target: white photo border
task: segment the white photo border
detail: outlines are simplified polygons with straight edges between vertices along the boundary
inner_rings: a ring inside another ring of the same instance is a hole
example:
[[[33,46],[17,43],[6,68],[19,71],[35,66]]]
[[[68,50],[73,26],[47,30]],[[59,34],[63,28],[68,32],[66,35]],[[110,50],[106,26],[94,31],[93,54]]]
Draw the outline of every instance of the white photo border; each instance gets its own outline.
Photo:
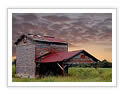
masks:
[[[117,40],[116,38],[117,23],[116,25],[117,17],[116,19],[117,14],[117,10],[116,8],[110,9],[106,9],[108,8],[104,9],[100,8],[94,9],[88,9],[84,8],[79,9],[75,8],[70,9],[62,8],[46,9],[43,8],[39,9],[19,9],[17,8],[13,9],[10,8],[6,10],[8,10],[8,63],[7,61],[8,65],[8,86],[116,86],[117,83],[116,82],[117,79],[116,79],[117,74],[116,70],[117,68],[116,63],[117,59],[116,55],[117,47],[116,49],[117,43],[116,44]],[[112,82],[12,82],[12,13],[112,13]]]

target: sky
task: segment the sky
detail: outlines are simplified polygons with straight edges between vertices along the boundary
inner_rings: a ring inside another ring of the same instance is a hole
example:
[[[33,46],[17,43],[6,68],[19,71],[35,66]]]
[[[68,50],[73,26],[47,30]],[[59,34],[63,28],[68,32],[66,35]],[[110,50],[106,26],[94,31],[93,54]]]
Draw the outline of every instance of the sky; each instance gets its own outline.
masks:
[[[20,35],[25,34],[31,33],[35,34],[51,36],[59,38],[67,42],[68,42],[68,50],[71,51],[76,50],[80,50],[84,49],[85,50],[100,60],[104,60],[105,59],[111,62],[112,62],[112,14],[110,13],[13,13],[12,18],[12,35],[13,47],[12,45],[13,51],[13,59],[17,58],[16,57],[16,52],[14,42],[18,39]]]

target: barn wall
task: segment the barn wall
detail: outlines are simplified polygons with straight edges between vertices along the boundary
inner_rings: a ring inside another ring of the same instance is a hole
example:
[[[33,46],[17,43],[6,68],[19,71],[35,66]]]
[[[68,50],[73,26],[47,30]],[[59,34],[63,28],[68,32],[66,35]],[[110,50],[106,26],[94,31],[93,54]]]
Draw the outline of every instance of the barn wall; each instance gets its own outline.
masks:
[[[67,51],[68,51],[68,45],[60,44],[62,45],[56,44],[51,44],[50,46],[52,51],[58,52]]]
[[[88,63],[95,63],[95,61],[94,61],[89,57],[84,54],[85,53],[80,53],[80,54],[74,57],[67,62],[65,63],[72,64],[74,63],[75,64]]]
[[[40,42],[41,43],[36,43],[36,57],[39,57],[47,53],[49,48],[49,44],[42,43]]]
[[[25,77],[28,78],[34,78],[35,76],[35,61],[34,63],[35,59],[34,61],[35,57],[35,45],[18,45],[16,48],[16,55],[17,59],[16,64],[16,75],[20,77],[25,78]]]
[[[39,42],[37,43],[36,44],[36,57],[42,56],[43,55],[47,53],[48,52],[55,52],[68,51],[68,46],[67,45],[59,44],[54,43],[56,44],[52,43],[45,42],[47,43],[45,43]]]

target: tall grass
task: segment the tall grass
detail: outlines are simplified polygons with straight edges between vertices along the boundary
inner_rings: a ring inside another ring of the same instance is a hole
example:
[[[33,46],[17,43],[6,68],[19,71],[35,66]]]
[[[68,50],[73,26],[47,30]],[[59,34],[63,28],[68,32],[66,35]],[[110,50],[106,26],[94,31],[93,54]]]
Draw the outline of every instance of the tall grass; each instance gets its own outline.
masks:
[[[16,70],[15,65],[12,65],[12,76],[14,79],[16,72]]]
[[[111,82],[112,80],[112,68],[98,68],[98,70],[96,70],[93,68],[69,68],[68,73],[68,75],[66,76],[48,76],[41,78],[34,79],[26,78],[17,78],[15,75],[15,66],[13,66],[13,72],[12,70],[13,74],[12,72],[13,81],[16,82]]]
[[[70,68],[69,71],[69,75],[73,76],[71,77],[79,78],[76,80],[81,81],[83,81],[90,82],[88,81],[93,82],[111,82],[112,80],[112,69],[110,68],[98,68],[98,70],[96,70],[93,68]]]

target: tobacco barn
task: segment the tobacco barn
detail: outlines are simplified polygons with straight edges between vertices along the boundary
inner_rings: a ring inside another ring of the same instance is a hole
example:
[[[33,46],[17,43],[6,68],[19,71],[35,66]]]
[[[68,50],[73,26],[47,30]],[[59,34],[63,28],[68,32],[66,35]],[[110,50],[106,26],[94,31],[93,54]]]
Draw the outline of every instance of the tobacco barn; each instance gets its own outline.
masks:
[[[68,73],[68,67],[72,64],[90,63],[92,64],[97,62],[100,61],[93,56],[84,50],[70,51],[69,53],[68,48],[68,43],[62,40],[58,39],[54,37],[46,36],[35,35],[31,34],[26,34],[28,35],[21,35],[17,41],[15,42],[16,48],[16,76],[24,78],[35,78],[50,75],[67,75]]]

